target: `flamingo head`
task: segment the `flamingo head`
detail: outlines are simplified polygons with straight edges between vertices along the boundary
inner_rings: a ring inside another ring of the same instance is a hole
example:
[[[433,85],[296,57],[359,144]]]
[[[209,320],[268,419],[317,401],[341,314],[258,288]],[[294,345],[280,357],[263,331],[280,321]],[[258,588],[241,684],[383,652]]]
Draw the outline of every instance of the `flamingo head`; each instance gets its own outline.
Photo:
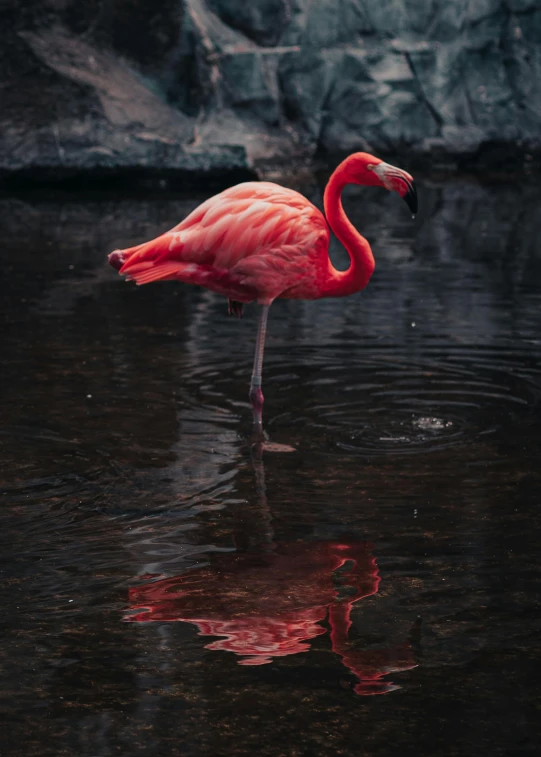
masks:
[[[412,176],[403,170],[387,163],[367,153],[357,153],[351,156],[349,165],[351,180],[354,183],[371,186],[381,186],[390,191],[396,191],[404,200],[413,214],[417,213],[418,206],[416,186]]]

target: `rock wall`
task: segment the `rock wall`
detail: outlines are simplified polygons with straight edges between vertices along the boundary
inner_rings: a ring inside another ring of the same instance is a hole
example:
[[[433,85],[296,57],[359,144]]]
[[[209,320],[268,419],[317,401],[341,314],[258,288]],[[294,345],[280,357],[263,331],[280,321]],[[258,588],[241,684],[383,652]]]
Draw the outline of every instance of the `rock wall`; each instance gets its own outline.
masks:
[[[400,153],[434,156],[474,156],[496,144],[528,161],[541,145],[541,0],[297,0],[102,0],[24,0],[8,0],[0,11],[0,178],[67,177],[86,171],[106,175],[120,170],[138,172],[220,173],[234,171],[245,176],[267,165],[304,163],[319,155],[365,149],[385,155]]]

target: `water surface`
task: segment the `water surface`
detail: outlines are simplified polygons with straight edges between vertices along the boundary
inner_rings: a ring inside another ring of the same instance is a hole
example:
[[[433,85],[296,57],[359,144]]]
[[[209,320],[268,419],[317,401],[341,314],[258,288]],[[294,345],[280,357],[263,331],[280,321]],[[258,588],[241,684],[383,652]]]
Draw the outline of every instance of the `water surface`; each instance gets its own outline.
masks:
[[[453,181],[442,184],[426,181],[420,186],[421,212],[414,222],[396,196],[352,189],[345,208],[373,245],[378,268],[366,292],[346,299],[276,303],[271,310],[264,374],[265,422],[271,441],[295,448],[290,454],[265,453],[261,461],[251,459],[247,394],[255,337],[256,307],[248,307],[243,322],[228,317],[224,299],[174,282],[139,288],[123,282],[103,264],[106,252],[155,236],[183,218],[204,197],[25,196],[0,199],[3,244],[1,469],[2,611],[4,662],[0,673],[5,721],[3,753],[14,755],[273,755],[527,755],[536,753],[539,735],[540,614],[539,585],[541,247],[539,186]],[[304,185],[302,191],[319,205],[321,189]],[[332,250],[337,266],[347,263],[337,244]]]

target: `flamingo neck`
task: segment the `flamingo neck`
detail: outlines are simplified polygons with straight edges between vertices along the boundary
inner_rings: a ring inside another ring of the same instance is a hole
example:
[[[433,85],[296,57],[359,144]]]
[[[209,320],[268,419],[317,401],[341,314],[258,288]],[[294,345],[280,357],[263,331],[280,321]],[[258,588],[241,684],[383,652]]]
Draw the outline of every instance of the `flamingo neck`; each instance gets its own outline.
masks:
[[[350,257],[350,267],[345,271],[335,270],[329,258],[329,273],[325,289],[325,296],[345,296],[361,290],[367,285],[374,270],[375,263],[371,248],[367,240],[357,231],[344,212],[341,197],[342,191],[349,182],[345,175],[346,159],[332,174],[326,187],[324,195],[324,207],[327,220],[333,232],[346,249]]]

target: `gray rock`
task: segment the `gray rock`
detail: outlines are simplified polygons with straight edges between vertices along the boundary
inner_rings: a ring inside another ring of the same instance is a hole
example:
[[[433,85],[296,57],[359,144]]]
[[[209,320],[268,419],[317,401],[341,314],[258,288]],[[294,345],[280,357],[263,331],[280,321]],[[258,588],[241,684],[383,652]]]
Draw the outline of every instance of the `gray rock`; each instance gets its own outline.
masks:
[[[20,36],[33,70],[33,83],[37,91],[34,97],[22,102],[23,110],[15,120],[10,109],[3,112],[4,122],[0,137],[0,176],[15,174],[31,175],[35,171],[46,172],[51,178],[69,175],[75,171],[110,171],[116,169],[176,169],[191,173],[248,169],[246,153],[241,144],[235,147],[211,145],[203,149],[193,143],[194,121],[169,105],[143,83],[142,78],[118,59],[68,35],[63,31],[52,30],[45,32],[22,32]]]
[[[341,153],[362,149],[383,153],[404,152],[474,156],[496,143],[509,151],[533,152],[541,148],[541,0],[447,0],[321,0],[317,4],[306,0],[166,0],[155,7],[140,0],[112,0],[107,4],[27,0],[22,9],[12,0],[0,12],[0,178],[46,173],[52,178],[79,171],[222,172],[263,170],[268,164],[303,162],[318,153]]]
[[[263,46],[276,46],[284,30],[291,20],[291,0],[259,0],[255,2],[246,2],[246,0],[209,0],[208,5],[226,25],[240,32],[257,44]]]

